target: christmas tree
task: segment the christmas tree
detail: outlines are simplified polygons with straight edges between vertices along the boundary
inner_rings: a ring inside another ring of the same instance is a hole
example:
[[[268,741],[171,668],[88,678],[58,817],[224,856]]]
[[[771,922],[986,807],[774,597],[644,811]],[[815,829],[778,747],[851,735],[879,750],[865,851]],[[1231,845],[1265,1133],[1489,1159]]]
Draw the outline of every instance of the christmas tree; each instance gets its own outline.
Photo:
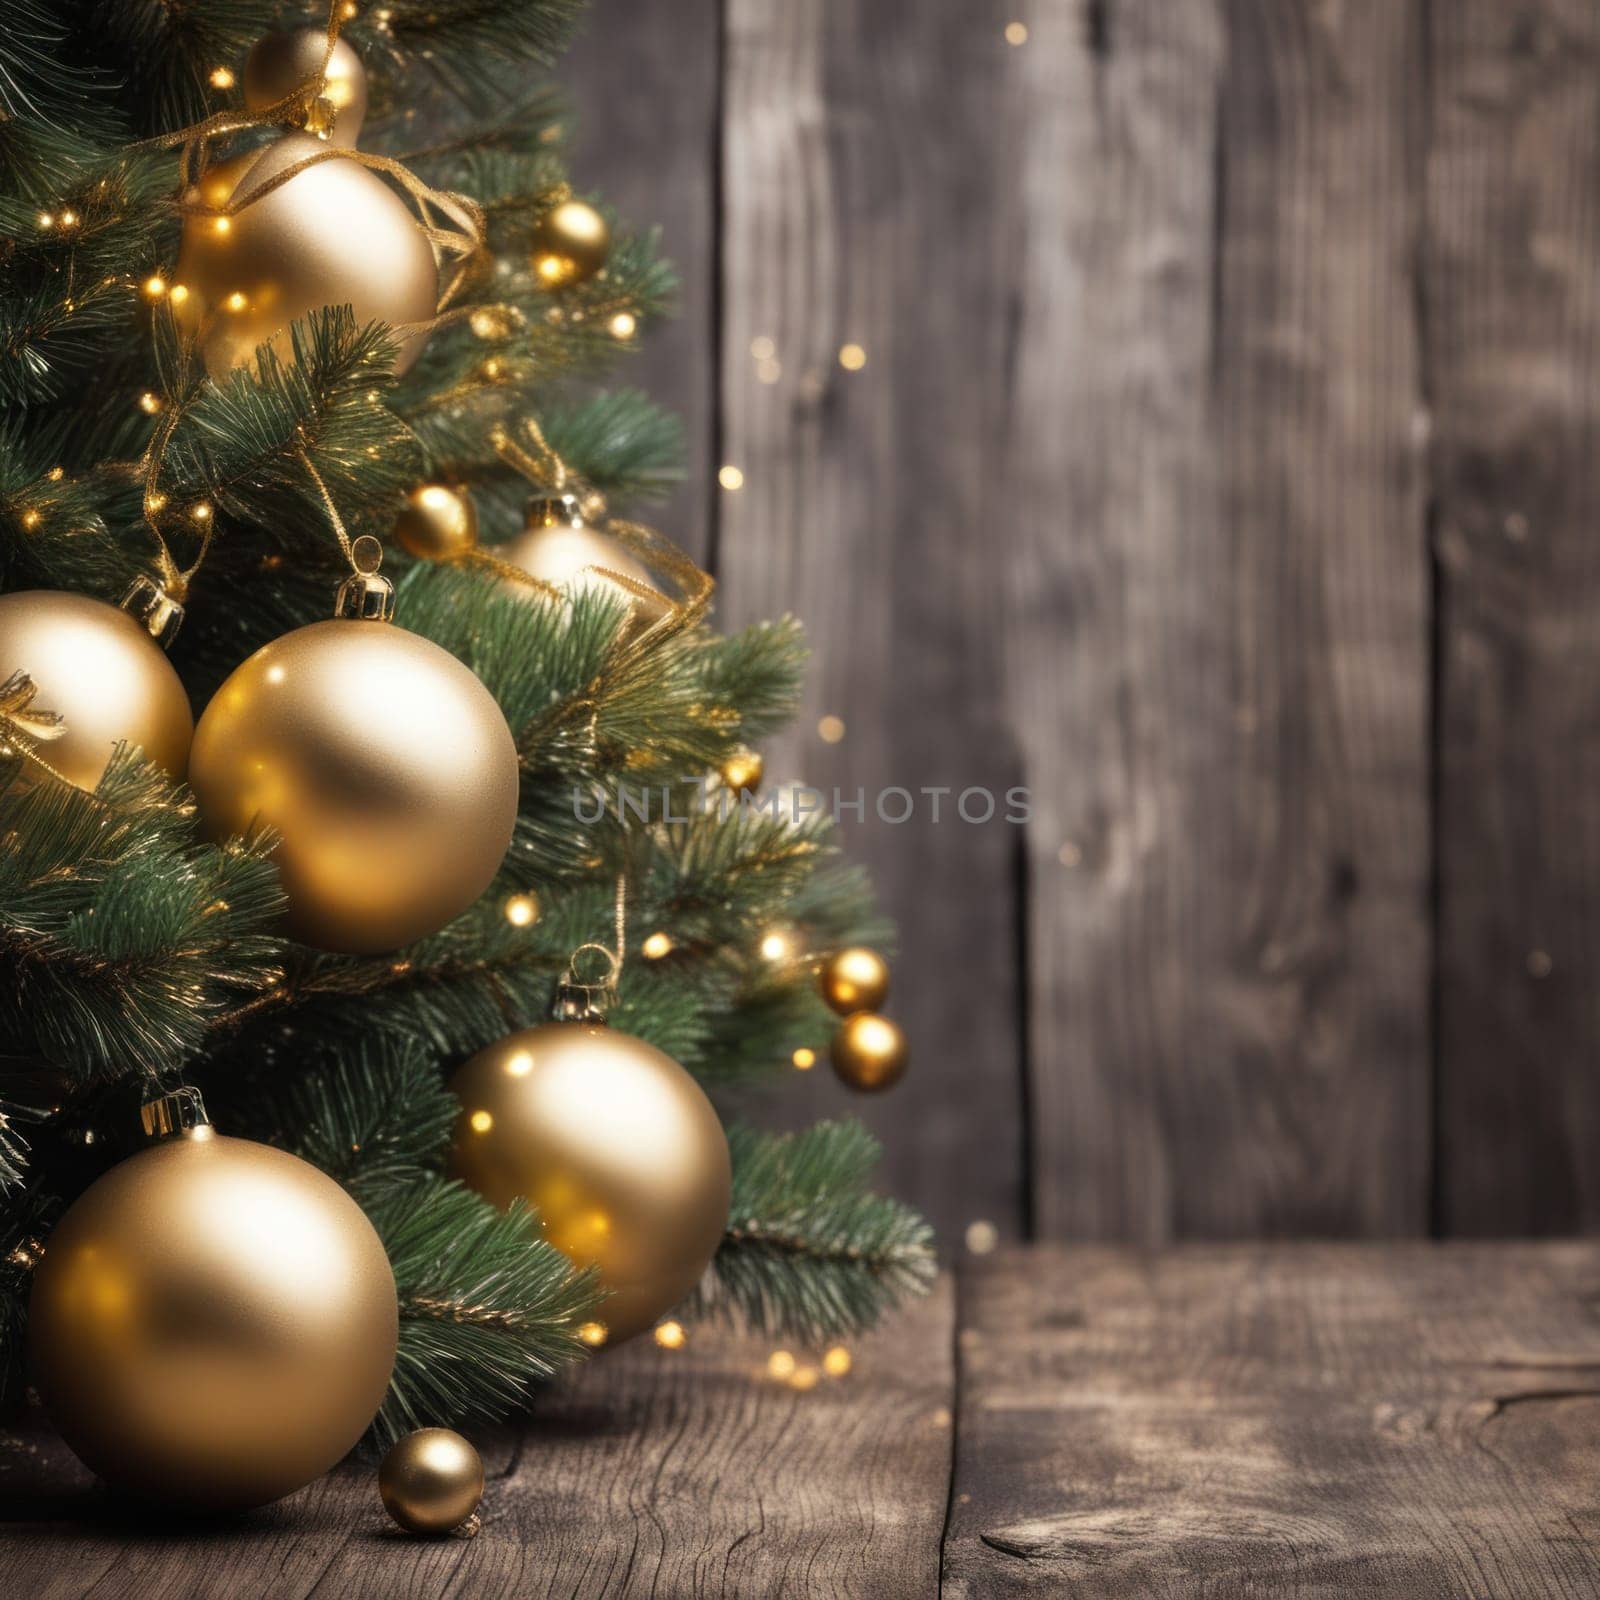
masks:
[[[849,1121],[778,1135],[735,1125],[702,1162],[649,1143],[712,1096],[833,1055],[860,1088],[893,1081],[904,1044],[878,1012],[887,932],[824,822],[761,783],[759,742],[793,713],[805,645],[792,619],[721,637],[708,624],[710,582],[637,517],[674,480],[679,430],[643,393],[601,385],[669,306],[674,280],[655,243],[568,186],[565,105],[544,79],[576,17],[574,0],[404,0],[317,16],[260,0],[194,0],[182,7],[14,0],[0,44],[0,396],[0,1372],[13,1402],[26,1384],[29,1304],[58,1220],[99,1176],[140,1148],[140,1120],[189,1122],[198,1089],[220,1134],[282,1147],[342,1186],[380,1238],[398,1300],[398,1340],[374,1436],[502,1416],[538,1383],[626,1330],[611,1310],[649,1278],[634,1318],[730,1316],[809,1340],[861,1327],[932,1276],[928,1229],[902,1205],[869,1191],[873,1141]],[[547,1045],[517,1046],[558,1006],[563,1040],[601,1038],[622,1077],[576,1135],[639,1167],[636,1213],[568,1217],[571,1197],[475,1152],[511,1135],[485,1099],[547,1074]],[[686,1285],[665,1268],[649,1184],[676,1162],[717,1205],[710,1267]],[[666,1110],[640,1132],[631,1113],[662,1084]]]

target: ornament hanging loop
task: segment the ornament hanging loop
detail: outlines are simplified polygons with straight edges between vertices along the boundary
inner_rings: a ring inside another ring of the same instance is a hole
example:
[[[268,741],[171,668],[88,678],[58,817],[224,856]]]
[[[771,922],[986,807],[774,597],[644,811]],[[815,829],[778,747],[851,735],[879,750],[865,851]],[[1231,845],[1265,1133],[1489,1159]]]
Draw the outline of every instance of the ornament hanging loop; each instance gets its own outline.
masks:
[[[185,1134],[191,1137],[210,1137],[212,1129],[200,1092],[192,1086],[185,1085],[147,1101],[141,1107],[141,1122],[145,1135],[152,1139],[162,1139]]]

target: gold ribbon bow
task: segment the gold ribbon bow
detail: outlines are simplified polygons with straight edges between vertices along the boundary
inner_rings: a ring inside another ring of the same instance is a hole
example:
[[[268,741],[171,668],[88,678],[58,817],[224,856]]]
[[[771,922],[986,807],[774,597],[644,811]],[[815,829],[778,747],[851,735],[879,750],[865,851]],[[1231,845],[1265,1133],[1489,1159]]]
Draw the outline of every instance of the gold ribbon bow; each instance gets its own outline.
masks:
[[[0,683],[0,758],[18,758],[31,763],[62,782],[71,782],[40,754],[39,745],[64,737],[67,731],[64,719],[59,714],[32,705],[38,688],[29,674],[19,669]]]

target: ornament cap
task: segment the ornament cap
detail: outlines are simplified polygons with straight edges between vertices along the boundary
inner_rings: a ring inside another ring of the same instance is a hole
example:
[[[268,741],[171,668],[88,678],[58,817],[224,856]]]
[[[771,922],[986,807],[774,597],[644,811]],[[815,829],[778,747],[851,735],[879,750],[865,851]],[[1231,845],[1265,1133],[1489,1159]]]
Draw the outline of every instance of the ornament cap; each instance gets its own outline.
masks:
[[[196,1139],[213,1137],[213,1130],[199,1090],[186,1085],[146,1102],[141,1107],[141,1122],[146,1136],[154,1140],[180,1136]]]
[[[351,548],[351,560],[356,570],[341,585],[336,597],[335,614],[337,618],[386,622],[392,620],[395,602],[393,585],[377,571],[383,557],[381,543],[370,535],[364,535],[355,540]]]
[[[569,490],[531,495],[525,504],[525,530],[554,527],[581,528],[592,526],[595,519],[604,515],[604,500],[596,494],[582,495]]]
[[[164,648],[170,648],[178,633],[185,615],[185,608],[155,579],[146,574],[135,579],[120,601],[120,607],[141,622],[153,638]]]
[[[605,945],[591,942],[580,946],[574,951],[553,998],[551,1016],[553,1021],[605,1025],[607,1008],[614,994],[620,964],[617,955]],[[584,981],[578,974],[579,957],[591,952],[603,957],[606,963],[606,972],[594,981]]]

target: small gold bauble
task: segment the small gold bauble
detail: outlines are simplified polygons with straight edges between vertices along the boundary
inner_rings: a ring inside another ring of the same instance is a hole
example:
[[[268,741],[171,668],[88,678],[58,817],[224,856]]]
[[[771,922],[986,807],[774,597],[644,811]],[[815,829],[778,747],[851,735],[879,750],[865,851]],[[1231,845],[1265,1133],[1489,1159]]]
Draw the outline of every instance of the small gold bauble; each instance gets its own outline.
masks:
[[[522,1196],[538,1211],[547,1240],[578,1265],[597,1264],[606,1298],[597,1310],[609,1346],[647,1329],[692,1290],[715,1253],[727,1226],[731,1187],[730,1153],[718,1114],[692,1076],[655,1046],[601,1024],[562,1021],[518,1032],[478,1053],[462,1066],[449,1086],[462,1105],[450,1156],[450,1172],[499,1208]]]
[[[381,321],[393,327],[432,319],[436,309],[437,271],[433,249],[406,204],[378,175],[345,156],[333,156],[307,168],[230,216],[186,214],[171,304],[184,332],[198,335],[208,373],[219,381],[233,368],[252,364],[257,345],[270,343],[281,360],[292,360],[289,323],[317,308],[350,304],[358,324]],[[280,173],[330,147],[305,133],[291,133],[259,152],[249,152],[212,167],[199,179],[197,201],[207,207],[223,206],[238,192],[248,198]],[[402,373],[419,357],[425,334],[415,332],[402,342],[394,366]]]
[[[469,668],[439,646],[388,622],[329,620],[299,628],[257,651],[225,681],[198,722],[189,777],[204,824],[213,838],[235,837],[262,823],[279,835],[274,856],[289,900],[289,931],[309,944],[353,954],[391,950],[443,927],[489,887],[509,847],[518,807],[519,767],[515,741],[495,700]]]
[[[410,491],[395,525],[395,535],[402,546],[416,558],[434,561],[448,561],[476,547],[478,526],[475,504],[467,491],[428,483]]]
[[[719,769],[720,778],[726,787],[740,794],[753,793],[759,788],[764,774],[764,762],[760,753],[746,748],[735,751],[726,758]]]
[[[220,1137],[203,1125],[148,1148],[106,1173],[75,1202],[50,1235],[33,1283],[29,1315],[31,1372],[50,1416],[72,1449],[102,1478],[131,1493],[171,1506],[209,1510],[243,1509],[289,1494],[328,1470],[358,1441],[384,1398],[398,1345],[396,1286],[383,1245],[363,1212],[334,1180],[287,1152],[246,1140]]]
[[[27,673],[35,685],[34,709],[60,715],[66,732],[40,747],[42,758],[73,783],[91,791],[99,782],[119,740],[140,748],[146,757],[180,782],[185,776],[194,724],[187,693],[162,649],[139,622],[122,609],[77,593],[35,590],[0,595],[0,683],[18,671]]]
[[[876,951],[863,947],[848,947],[833,954],[822,963],[819,973],[819,983],[823,997],[831,1009],[843,1017],[861,1011],[876,1011],[885,1003],[889,992],[890,970],[887,962]]]
[[[587,524],[578,496],[564,494],[533,497],[528,503],[523,531],[493,553],[502,561],[573,595],[598,591],[619,598],[631,608],[630,627],[642,630],[661,618],[670,610],[670,599],[659,589],[651,573],[617,536]],[[631,581],[631,585],[617,582],[614,574]]]
[[[908,1061],[907,1045],[903,1032],[896,1024],[872,1012],[862,1011],[849,1016],[840,1025],[831,1041],[830,1056],[836,1073],[847,1086],[862,1092],[876,1092],[888,1089],[904,1074]]]
[[[463,1437],[450,1429],[435,1427],[418,1430],[396,1441],[384,1456],[379,1473],[379,1492],[386,1511],[403,1530],[420,1535],[442,1535],[453,1531],[473,1517],[482,1498],[485,1476],[478,1451]]]
[[[253,113],[263,112],[293,93],[320,70],[323,74],[322,93],[307,106],[315,132],[325,111],[327,118],[326,136],[329,142],[346,148],[355,146],[367,108],[367,75],[357,52],[341,37],[328,55],[325,28],[309,26],[266,35],[248,53],[243,72],[243,93],[246,106]]]
[[[572,199],[556,205],[545,212],[536,225],[531,246],[530,259],[537,280],[546,288],[564,288],[590,279],[606,265],[610,246],[610,229],[604,217],[597,209],[583,201]]]

